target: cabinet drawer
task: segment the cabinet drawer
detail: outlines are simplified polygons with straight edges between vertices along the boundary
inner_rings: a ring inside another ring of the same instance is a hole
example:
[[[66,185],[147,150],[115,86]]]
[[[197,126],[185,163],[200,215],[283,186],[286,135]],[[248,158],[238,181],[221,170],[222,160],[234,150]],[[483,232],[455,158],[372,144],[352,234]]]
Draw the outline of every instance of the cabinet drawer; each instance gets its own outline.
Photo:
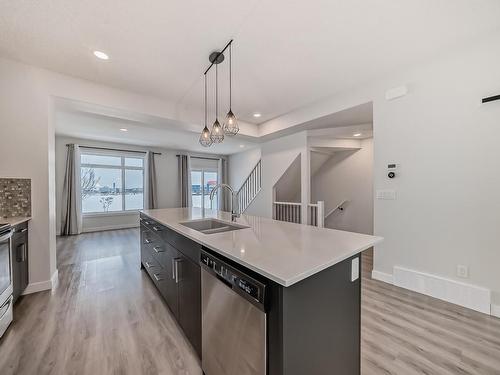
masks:
[[[168,242],[174,247],[184,254],[187,257],[197,264],[199,263],[201,249],[201,245],[196,242],[189,239],[181,235],[170,229],[166,228],[166,230],[161,234],[163,239],[167,237]]]
[[[165,288],[164,284],[168,279],[169,276],[165,269],[151,256],[149,259],[144,259],[143,264],[146,271],[162,295]]]
[[[165,231],[166,227],[153,220],[148,218],[148,217],[141,214],[141,216],[140,220],[141,224],[145,226],[145,227],[153,232],[158,234]]]
[[[144,251],[141,255],[141,261],[144,267],[150,276],[153,275],[150,273],[155,271],[155,269],[159,269],[162,268],[158,261],[147,251]]]
[[[173,253],[176,251],[170,245],[164,242],[155,243],[150,246],[150,252],[154,259],[159,262],[162,267],[170,267],[173,257]]]

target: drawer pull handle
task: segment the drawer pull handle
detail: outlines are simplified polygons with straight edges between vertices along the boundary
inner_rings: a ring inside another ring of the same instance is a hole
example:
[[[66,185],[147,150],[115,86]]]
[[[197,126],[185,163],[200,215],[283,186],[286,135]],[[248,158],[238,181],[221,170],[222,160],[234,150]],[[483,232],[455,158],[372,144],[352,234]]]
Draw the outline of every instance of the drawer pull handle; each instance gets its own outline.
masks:
[[[153,230],[157,232],[160,232],[161,230],[162,229],[156,226],[153,226]]]
[[[178,284],[179,282],[179,270],[178,266],[179,264],[182,260],[182,258],[176,258],[174,259],[175,271],[175,275],[174,280],[175,278],[175,283]]]
[[[160,277],[159,274],[153,274],[153,276],[156,280],[157,281],[161,281],[164,279]]]
[[[145,262],[146,267],[149,268],[155,267],[156,266],[149,263],[150,262]]]
[[[156,253],[160,253],[165,251],[159,246],[154,246],[153,249]]]
[[[147,244],[153,243],[152,242],[152,240],[148,239],[146,239],[143,241]]]

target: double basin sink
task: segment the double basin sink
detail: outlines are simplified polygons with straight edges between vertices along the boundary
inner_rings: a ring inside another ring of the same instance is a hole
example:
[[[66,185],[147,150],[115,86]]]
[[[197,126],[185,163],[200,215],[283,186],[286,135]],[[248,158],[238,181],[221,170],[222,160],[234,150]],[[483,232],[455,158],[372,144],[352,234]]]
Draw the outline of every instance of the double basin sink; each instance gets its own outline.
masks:
[[[241,229],[250,228],[247,226],[231,222],[228,222],[217,219],[210,218],[208,219],[192,220],[178,223],[189,228],[197,231],[204,234],[212,234],[225,232],[237,230]]]

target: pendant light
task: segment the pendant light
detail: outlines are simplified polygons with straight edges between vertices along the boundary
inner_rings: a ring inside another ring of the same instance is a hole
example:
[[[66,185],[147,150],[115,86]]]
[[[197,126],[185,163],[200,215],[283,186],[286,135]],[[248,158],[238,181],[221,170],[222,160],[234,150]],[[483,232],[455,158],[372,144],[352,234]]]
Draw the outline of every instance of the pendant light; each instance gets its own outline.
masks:
[[[216,118],[211,130],[210,135],[210,137],[213,143],[222,143],[224,139],[224,132],[222,127],[218,120],[218,66],[216,63],[215,67],[216,71],[216,85],[215,83],[216,88],[215,99],[216,103],[215,108],[215,112]]]
[[[200,136],[200,137],[199,141],[202,146],[206,147],[210,147],[213,143],[211,138],[210,131],[207,126],[207,78],[205,73],[204,78],[204,102],[205,106],[204,108],[205,110],[204,127]]]
[[[225,134],[229,136],[234,136],[239,132],[239,128],[236,116],[234,114],[232,111],[232,43],[229,46],[229,110],[226,116],[225,121],[223,127]]]
[[[210,66],[204,71],[205,97],[205,116],[204,127],[200,135],[199,142],[205,147],[209,147],[214,144],[224,142],[225,135],[234,136],[239,132],[239,128],[236,117],[232,111],[231,105],[232,101],[232,44],[233,40],[231,39],[221,51],[214,51],[209,56]],[[221,64],[225,59],[224,52],[229,48],[230,54],[229,79],[229,93],[230,97],[229,104],[229,110],[222,125],[220,123],[218,119],[218,93],[218,64]],[[207,125],[207,115],[208,111],[207,98],[207,74],[215,64],[215,76],[215,120],[210,130]]]

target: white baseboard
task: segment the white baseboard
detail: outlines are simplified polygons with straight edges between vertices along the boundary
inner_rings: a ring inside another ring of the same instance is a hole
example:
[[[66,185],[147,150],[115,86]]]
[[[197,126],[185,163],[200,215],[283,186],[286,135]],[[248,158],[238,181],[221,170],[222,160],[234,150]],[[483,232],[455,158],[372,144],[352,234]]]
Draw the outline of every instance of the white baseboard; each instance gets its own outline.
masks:
[[[449,302],[455,304],[477,311],[490,315],[491,313],[491,292],[489,289],[442,277],[404,268],[395,265],[393,277],[393,284],[397,286]]]
[[[56,268],[56,270],[51,277],[51,289],[55,289],[57,287],[58,283],[58,271]]]
[[[373,279],[387,283],[392,284],[393,284],[393,275],[391,274],[386,273],[374,270],[372,270],[372,279]]]
[[[58,283],[58,270],[56,270],[51,277],[51,279],[49,280],[39,282],[29,283],[25,290],[23,291],[22,295],[25,295],[34,293],[47,290],[50,290],[56,287]]]
[[[110,225],[94,227],[86,228],[83,229],[82,233],[96,232],[101,231],[115,230],[122,229],[135,228],[139,227],[139,223],[135,223],[131,224],[128,224]]]
[[[496,305],[492,304],[491,307],[491,315],[496,317],[500,318],[500,305]]]

